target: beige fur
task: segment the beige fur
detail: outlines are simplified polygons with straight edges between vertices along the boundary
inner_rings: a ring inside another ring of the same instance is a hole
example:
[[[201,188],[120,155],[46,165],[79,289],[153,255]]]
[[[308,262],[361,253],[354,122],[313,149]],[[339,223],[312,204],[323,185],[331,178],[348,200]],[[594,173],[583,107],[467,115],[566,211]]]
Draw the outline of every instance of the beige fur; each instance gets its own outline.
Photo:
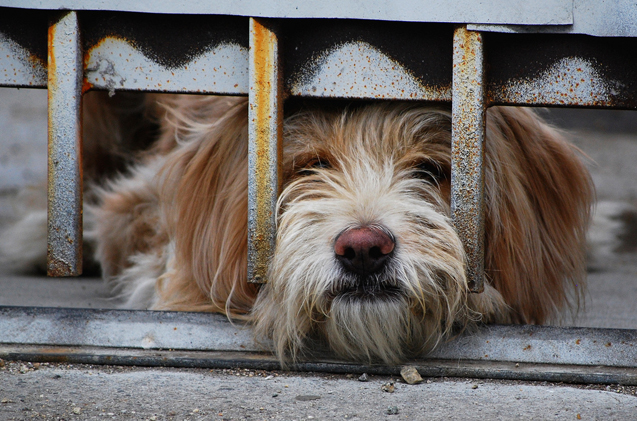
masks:
[[[393,103],[354,106],[344,110],[310,109],[287,117],[284,130],[283,189],[279,199],[277,248],[270,267],[269,283],[260,288],[247,283],[247,102],[243,98],[177,97],[170,99],[158,144],[129,175],[118,178],[97,192],[99,205],[91,209],[96,221],[97,255],[106,276],[128,299],[128,307],[174,310],[215,311],[251,321],[259,338],[271,338],[282,361],[300,357],[317,344],[326,344],[340,356],[354,360],[396,362],[431,348],[457,330],[481,322],[544,323],[557,317],[564,308],[577,306],[584,279],[584,243],[593,191],[590,178],[577,156],[578,152],[529,110],[493,107],[488,112],[486,150],[486,291],[479,295],[467,293],[464,250],[450,220],[450,112],[415,104]],[[363,296],[348,292],[360,279],[342,269],[334,255],[334,241],[347,228],[373,226],[391,233],[396,246],[387,268],[369,278],[374,292]],[[421,174],[433,168],[435,174]]]

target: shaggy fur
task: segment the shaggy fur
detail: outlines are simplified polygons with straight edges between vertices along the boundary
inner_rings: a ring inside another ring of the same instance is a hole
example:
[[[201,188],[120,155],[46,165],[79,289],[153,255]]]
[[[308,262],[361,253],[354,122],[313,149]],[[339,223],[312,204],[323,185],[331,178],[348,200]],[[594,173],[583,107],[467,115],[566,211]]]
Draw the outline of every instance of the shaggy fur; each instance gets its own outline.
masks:
[[[247,283],[247,102],[244,98],[182,97],[169,98],[158,141],[129,172],[94,190],[97,200],[87,211],[95,224],[88,234],[98,243],[96,255],[105,276],[127,300],[125,307],[218,312],[253,322],[258,338],[272,339],[275,351],[282,360],[297,359],[319,344],[325,344],[344,359],[395,363],[427,350],[452,333],[477,322],[516,323],[544,323],[559,316],[563,309],[577,306],[584,277],[585,235],[593,193],[591,181],[574,148],[528,109],[494,107],[488,110],[485,162],[486,190],[486,290],[481,294],[468,293],[463,248],[450,220],[450,144],[451,116],[447,110],[406,103],[359,104],[339,109],[308,109],[294,112],[284,122],[283,187],[277,206],[278,233],[276,250],[269,269],[268,283],[260,287]],[[335,253],[335,243],[340,236],[361,229],[370,230],[392,242],[392,251],[378,270],[361,274],[348,268]]]

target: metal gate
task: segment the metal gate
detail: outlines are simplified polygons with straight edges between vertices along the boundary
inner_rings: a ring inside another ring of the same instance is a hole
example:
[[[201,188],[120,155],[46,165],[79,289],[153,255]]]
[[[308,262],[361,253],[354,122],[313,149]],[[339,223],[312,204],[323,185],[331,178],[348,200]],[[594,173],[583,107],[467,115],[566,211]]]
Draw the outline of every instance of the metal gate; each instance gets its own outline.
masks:
[[[178,8],[168,1],[134,4],[88,0],[15,1],[0,0],[0,86],[47,88],[49,101],[48,275],[71,276],[81,274],[82,234],[81,97],[88,90],[174,92],[249,96],[249,282],[266,282],[266,267],[275,245],[275,207],[278,193],[283,99],[289,96],[303,97],[426,101],[452,104],[452,216],[467,253],[471,291],[483,290],[484,184],[483,162],[486,108],[493,105],[559,106],[637,109],[637,67],[631,53],[637,49],[637,7],[628,1],[554,0],[473,2],[469,0],[435,2],[370,0],[362,9],[355,1],[293,2],[207,2],[194,0]],[[230,364],[277,366],[269,355],[254,360],[247,354],[257,352],[250,339],[237,343],[220,339],[193,342],[194,337],[208,338],[207,330],[218,329],[214,337],[231,338],[238,333],[218,316],[145,312],[5,308],[0,311],[0,356],[92,362],[222,366]],[[520,326],[512,327],[494,326],[441,347],[421,365],[423,373],[637,384],[637,331]],[[333,363],[301,363],[298,368],[376,372],[394,370]],[[131,337],[110,334],[115,327],[120,334],[124,325],[130,327]],[[164,319],[179,329],[163,332]],[[143,350],[180,349],[173,353]]]

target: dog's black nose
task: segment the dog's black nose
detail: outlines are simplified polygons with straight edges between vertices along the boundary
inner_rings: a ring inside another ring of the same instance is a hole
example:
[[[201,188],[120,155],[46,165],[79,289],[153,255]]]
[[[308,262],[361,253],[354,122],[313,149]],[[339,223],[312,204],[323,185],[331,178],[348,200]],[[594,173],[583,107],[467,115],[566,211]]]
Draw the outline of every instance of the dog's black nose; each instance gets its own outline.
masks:
[[[334,251],[337,259],[347,271],[353,272],[362,275],[368,275],[380,272],[388,260],[395,247],[395,243],[391,236],[379,228],[373,227],[360,227],[346,230],[339,235],[336,240],[334,246]]]

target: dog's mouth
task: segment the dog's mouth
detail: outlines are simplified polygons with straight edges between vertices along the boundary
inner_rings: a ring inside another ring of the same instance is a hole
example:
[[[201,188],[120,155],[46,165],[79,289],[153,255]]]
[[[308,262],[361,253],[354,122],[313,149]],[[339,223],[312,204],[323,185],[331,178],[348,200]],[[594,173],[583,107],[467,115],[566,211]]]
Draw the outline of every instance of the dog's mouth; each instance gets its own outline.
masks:
[[[356,300],[386,300],[398,298],[403,295],[402,289],[391,282],[366,279],[358,279],[354,282],[347,282],[342,284],[330,291],[330,295],[332,299],[336,298]]]

